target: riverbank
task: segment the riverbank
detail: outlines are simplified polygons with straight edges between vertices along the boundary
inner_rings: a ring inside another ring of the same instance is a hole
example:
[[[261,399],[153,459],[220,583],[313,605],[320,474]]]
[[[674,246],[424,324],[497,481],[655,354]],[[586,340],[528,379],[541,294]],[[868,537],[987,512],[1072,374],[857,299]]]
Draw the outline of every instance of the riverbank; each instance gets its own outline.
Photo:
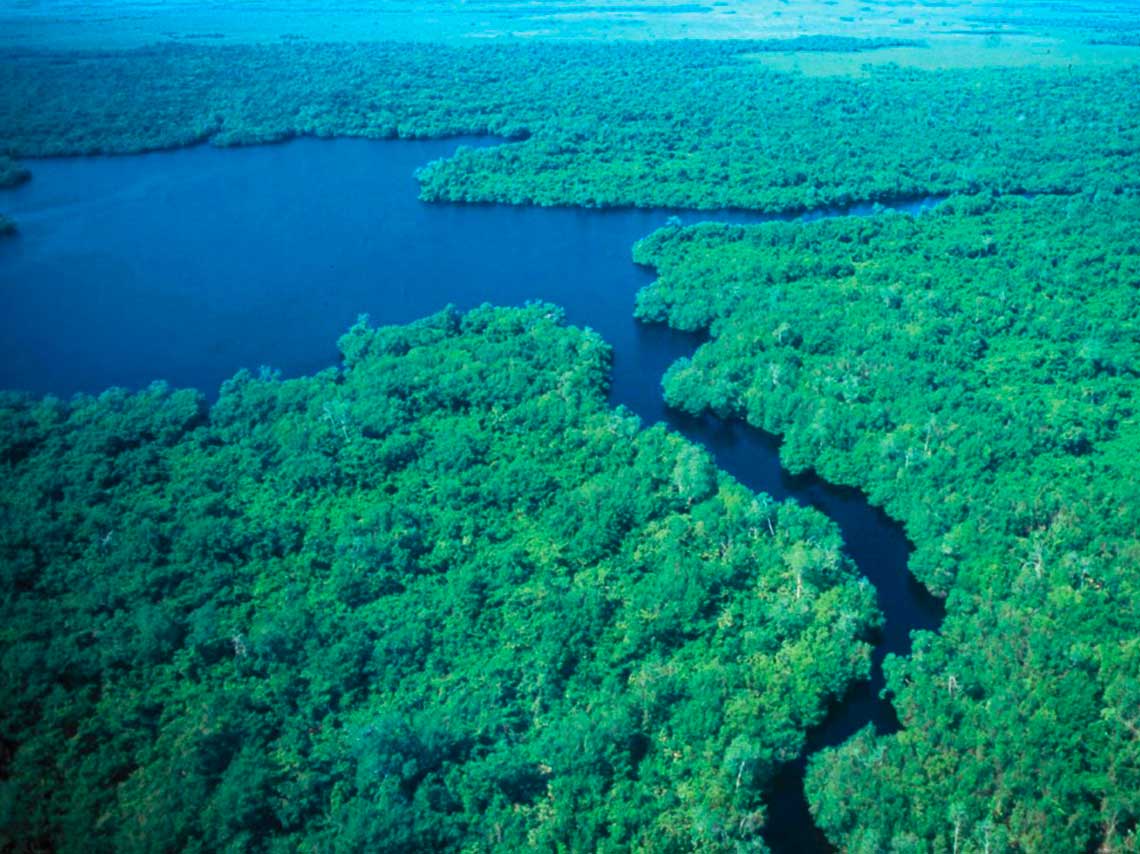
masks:
[[[812,809],[832,840],[842,846],[1068,850],[1131,845],[1135,838],[1140,757],[1131,738],[1137,664],[1135,464],[1139,457],[1131,390],[1136,361],[1134,198],[1140,189],[1135,69],[922,72],[876,69],[866,80],[816,79],[759,68],[744,44],[667,44],[503,47],[454,52],[428,47],[304,45],[226,49],[168,48],[118,54],[54,57],[25,53],[1,68],[16,84],[0,87],[0,123],[10,150],[24,152],[129,151],[207,140],[234,146],[303,135],[401,137],[495,130],[516,142],[435,160],[420,176],[424,198],[524,206],[440,207],[475,212],[416,255],[416,219],[384,221],[386,189],[367,172],[338,189],[335,169],[283,174],[287,202],[244,228],[225,229],[225,206],[261,195],[244,174],[231,175],[194,213],[218,226],[204,242],[181,222],[159,229],[145,203],[127,221],[137,244],[118,259],[92,241],[104,218],[86,215],[72,245],[89,248],[48,262],[96,272],[95,286],[70,292],[76,303],[106,324],[65,324],[68,300],[42,301],[30,314],[47,352],[72,345],[71,372],[97,375],[108,365],[190,372],[261,351],[284,328],[287,352],[302,352],[315,319],[399,299],[404,267],[445,262],[423,292],[485,276],[491,299],[525,300],[555,276],[570,276],[568,311],[625,320],[609,329],[637,345],[617,352],[612,395],[627,387],[662,409],[657,376],[675,405],[741,418],[788,437],[780,455],[794,470],[817,468],[890,504],[919,546],[911,567],[950,596],[942,634],[920,633],[910,656],[889,660],[886,674],[902,728],[889,736],[866,731],[812,760]],[[742,228],[664,228],[643,244],[659,280],[644,271],[643,316],[708,334],[703,341],[637,327],[613,298],[631,292],[605,272],[628,269],[628,245],[663,222],[648,222],[619,245],[548,243],[534,223],[590,226],[612,237],[627,213],[559,208],[672,205],[797,211],[822,203],[905,198],[935,189],[969,191],[931,218],[886,217]],[[0,251],[28,261],[42,244],[32,221],[25,239],[5,242]],[[504,258],[540,251],[525,280],[505,276]],[[182,278],[202,256],[222,259],[213,279]],[[350,247],[333,253],[344,211],[356,218]],[[366,252],[387,231],[404,239],[388,257]],[[288,235],[311,260],[286,268]],[[335,360],[329,351],[318,362],[285,367],[299,377]],[[321,421],[345,434],[343,412],[332,405]],[[234,163],[267,156],[267,148],[228,151]],[[135,280],[134,258],[150,254],[158,266]],[[98,334],[111,342],[84,360],[81,350]],[[470,248],[450,241],[467,232],[481,241]],[[1015,193],[1051,195],[1026,206]],[[341,209],[320,206],[346,193]],[[469,306],[485,291],[461,292]]]
[[[44,161],[36,181],[13,195],[27,230],[19,245],[0,252],[0,268],[17,287],[7,293],[3,386],[28,387],[40,393],[98,392],[115,384],[143,388],[155,378],[210,391],[241,366],[299,376],[329,361],[328,332],[366,311],[382,323],[406,322],[445,305],[542,300],[561,303],[572,322],[595,329],[614,349],[608,401],[638,415],[644,425],[662,422],[710,450],[718,466],[753,491],[819,508],[838,524],[848,553],[886,606],[884,626],[876,636],[871,682],[846,697],[829,718],[823,744],[834,744],[870,720],[883,730],[894,715],[878,696],[885,654],[906,654],[911,629],[935,629],[941,611],[907,574],[908,544],[900,529],[856,496],[809,478],[791,478],[780,468],[777,442],[713,420],[688,418],[665,407],[656,380],[697,344],[689,337],[632,321],[633,294],[653,277],[629,262],[629,246],[673,217],[696,222],[706,215],[680,211],[593,211],[425,205],[417,201],[411,173],[417,164],[478,141],[394,142],[296,140],[285,145],[224,151],[208,147],[128,157]],[[769,835],[800,851],[812,835],[806,808],[791,813],[783,802],[769,817]],[[311,184],[306,176],[320,176],[320,193],[298,190]],[[737,222],[757,221],[753,214],[723,214]],[[784,776],[781,797],[799,790]],[[933,202],[926,199],[910,206],[917,213]]]

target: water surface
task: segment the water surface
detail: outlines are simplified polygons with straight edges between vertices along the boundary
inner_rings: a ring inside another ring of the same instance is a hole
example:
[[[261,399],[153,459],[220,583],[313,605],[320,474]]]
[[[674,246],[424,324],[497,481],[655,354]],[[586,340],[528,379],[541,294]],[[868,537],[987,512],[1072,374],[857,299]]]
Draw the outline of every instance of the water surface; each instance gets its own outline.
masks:
[[[875,679],[855,687],[810,739],[812,749],[838,743],[870,721],[882,732],[898,727],[889,704],[878,699],[883,655],[908,651],[910,630],[937,627],[942,610],[905,570],[910,547],[900,529],[853,490],[832,487],[812,477],[791,477],[779,467],[777,440],[739,424],[690,418],[666,410],[659,380],[672,360],[691,353],[698,339],[632,320],[634,295],[653,275],[630,262],[631,244],[676,215],[688,224],[703,219],[752,223],[760,217],[739,213],[697,214],[673,211],[596,211],[479,206],[426,205],[417,201],[414,169],[473,140],[386,143],[303,139],[277,146],[224,150],[205,147],[130,157],[34,161],[31,183],[0,195],[0,206],[18,221],[21,236],[0,243],[0,387],[46,394],[96,393],[109,386],[143,387],[154,379],[200,388],[209,396],[238,369],[271,366],[288,377],[313,372],[338,362],[335,340],[364,312],[379,324],[408,322],[443,308],[546,300],[564,306],[569,323],[596,329],[615,349],[611,402],[627,406],[649,424],[662,420],[709,448],[720,466],[753,490],[818,507],[840,525],[849,554],[876,588],[886,622],[875,653]],[[803,761],[787,765],[772,795],[767,839],[776,852],[826,850],[811,824],[802,795]],[[926,200],[906,207],[917,212],[932,203]]]

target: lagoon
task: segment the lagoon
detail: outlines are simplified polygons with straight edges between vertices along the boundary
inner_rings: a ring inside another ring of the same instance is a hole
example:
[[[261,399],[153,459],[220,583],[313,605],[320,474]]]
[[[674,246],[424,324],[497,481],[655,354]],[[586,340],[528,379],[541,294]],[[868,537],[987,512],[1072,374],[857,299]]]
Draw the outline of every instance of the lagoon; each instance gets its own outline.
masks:
[[[943,610],[905,570],[910,547],[901,529],[852,490],[830,486],[811,476],[789,476],[778,463],[778,440],[738,424],[685,417],[664,407],[659,380],[672,361],[693,351],[699,339],[633,320],[634,295],[653,275],[630,262],[631,244],[670,219],[757,222],[763,218],[740,212],[552,209],[424,204],[417,200],[414,169],[475,140],[393,142],[299,139],[281,145],[223,150],[206,146],[144,155],[34,161],[32,182],[0,195],[0,208],[18,221],[20,235],[0,242],[0,388],[63,396],[119,385],[137,389],[155,380],[202,389],[209,398],[237,369],[270,367],[289,377],[317,371],[337,363],[336,339],[364,312],[377,324],[406,323],[452,304],[460,308],[541,300],[563,306],[569,323],[596,329],[614,349],[611,401],[635,412],[647,424],[663,421],[711,450],[718,464],[752,489],[819,508],[841,527],[848,552],[876,589],[886,620],[876,649],[873,681],[855,687],[808,740],[811,750],[838,743],[869,722],[883,732],[898,727],[889,704],[879,699],[882,657],[909,650],[911,629],[936,629]],[[802,761],[788,765],[769,799],[771,818],[765,835],[774,851],[827,850],[812,826],[802,797]],[[934,200],[922,200],[904,208],[918,214]],[[849,212],[871,214],[869,205]]]

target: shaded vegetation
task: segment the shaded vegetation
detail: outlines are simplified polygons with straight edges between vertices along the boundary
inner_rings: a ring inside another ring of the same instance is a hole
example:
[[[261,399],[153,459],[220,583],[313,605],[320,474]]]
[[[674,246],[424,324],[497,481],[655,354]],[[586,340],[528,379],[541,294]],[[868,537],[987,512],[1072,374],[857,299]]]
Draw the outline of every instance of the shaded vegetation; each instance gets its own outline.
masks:
[[[803,35],[797,37],[778,39],[762,39],[752,40],[746,43],[746,53],[809,53],[816,52],[857,53],[899,47],[922,47],[925,43],[919,40],[888,37],[876,37],[868,38],[828,35]]]
[[[0,155],[0,189],[12,188],[20,185],[30,178],[30,173],[25,167],[6,156]],[[17,229],[15,223],[9,218],[0,212],[0,237],[15,235]]]
[[[917,548],[911,568],[927,584],[950,595],[941,634],[919,636],[908,659],[887,659],[887,682],[904,729],[888,738],[865,733],[812,761],[807,782],[814,815],[833,841],[851,851],[1134,851],[1140,844],[1140,496],[1140,438],[1136,395],[1140,385],[1140,198],[1082,196],[1028,200],[957,197],[916,220],[902,215],[748,227],[664,228],[637,245],[635,258],[657,268],[661,277],[638,296],[639,317],[712,335],[693,357],[674,364],[663,381],[668,401],[686,410],[736,417],[784,437],[780,458],[793,470],[813,468],[830,480],[858,486],[905,525]]]
[[[30,178],[30,173],[25,167],[6,156],[0,155],[0,189],[6,188],[10,188],[18,186]]]
[[[199,394],[156,385],[136,395],[116,390],[66,403],[7,395],[0,406],[0,552],[3,570],[1,837],[18,848],[68,851],[203,850],[759,850],[764,814],[761,791],[779,762],[797,754],[827,699],[867,674],[875,595],[842,555],[836,528],[818,513],[752,494],[716,470],[700,448],[605,405],[609,349],[595,334],[562,327],[556,308],[537,306],[442,314],[406,327],[372,330],[361,322],[340,340],[345,368],[289,381],[239,372],[208,411]]]
[[[1091,37],[1088,41],[1089,44],[1098,45],[1109,45],[1135,47],[1140,47],[1140,32],[1125,32],[1108,35],[1100,35]]]
[[[931,73],[889,67],[874,70],[868,79],[810,78],[767,70],[747,55],[772,48],[770,43],[741,41],[602,44],[518,43],[459,48],[423,44],[212,46],[170,45],[116,54],[8,52],[0,63],[0,150],[19,156],[138,151],[203,142],[228,145],[277,141],[297,135],[353,135],[379,139],[488,133],[514,140],[511,144],[461,152],[421,170],[422,196],[430,200],[607,206],[624,205],[787,210],[984,189],[1037,192],[1118,191],[1140,187],[1140,70],[1062,73],[1030,68]]]

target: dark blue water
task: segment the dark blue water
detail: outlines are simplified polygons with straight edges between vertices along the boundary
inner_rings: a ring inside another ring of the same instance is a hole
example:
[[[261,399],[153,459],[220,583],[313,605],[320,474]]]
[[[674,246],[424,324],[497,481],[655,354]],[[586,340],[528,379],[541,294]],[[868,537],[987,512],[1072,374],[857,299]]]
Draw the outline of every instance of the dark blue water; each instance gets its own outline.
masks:
[[[290,376],[319,370],[337,362],[336,339],[364,312],[376,323],[405,323],[444,307],[546,300],[564,306],[569,322],[597,330],[615,349],[611,398],[650,423],[664,421],[710,449],[719,465],[752,489],[818,507],[840,525],[850,555],[875,586],[886,621],[876,649],[874,680],[855,687],[809,739],[812,750],[839,742],[870,721],[882,732],[898,727],[890,705],[880,700],[882,655],[908,651],[910,630],[936,628],[942,609],[906,572],[909,545],[900,529],[854,491],[832,487],[812,477],[791,477],[778,465],[778,441],[742,425],[681,416],[665,409],[659,379],[672,361],[693,351],[695,338],[633,321],[634,294],[653,277],[630,262],[631,244],[677,214],[687,223],[705,219],[754,223],[756,215],[426,205],[417,201],[414,168],[453,151],[458,141],[380,143],[357,140],[298,140],[285,145],[222,151],[206,147],[131,157],[52,160],[33,163],[34,181],[0,195],[0,208],[18,220],[20,237],[0,241],[0,387],[62,396],[120,385],[138,388],[158,378],[210,394],[240,367],[271,366]],[[772,794],[767,840],[775,851],[827,850],[815,832],[802,795],[802,761],[786,766]],[[906,206],[912,211],[929,206],[929,200]]]

